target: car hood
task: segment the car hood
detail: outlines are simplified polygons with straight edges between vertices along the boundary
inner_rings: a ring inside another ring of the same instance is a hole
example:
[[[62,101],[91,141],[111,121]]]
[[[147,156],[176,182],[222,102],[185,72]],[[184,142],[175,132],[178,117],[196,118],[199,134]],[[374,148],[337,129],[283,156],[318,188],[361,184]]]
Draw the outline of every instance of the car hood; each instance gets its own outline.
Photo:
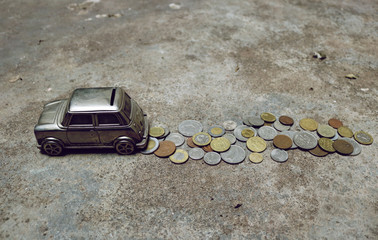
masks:
[[[40,125],[51,124],[55,122],[57,115],[60,109],[60,108],[65,100],[60,100],[52,102],[51,102],[45,105],[41,114],[37,125]]]

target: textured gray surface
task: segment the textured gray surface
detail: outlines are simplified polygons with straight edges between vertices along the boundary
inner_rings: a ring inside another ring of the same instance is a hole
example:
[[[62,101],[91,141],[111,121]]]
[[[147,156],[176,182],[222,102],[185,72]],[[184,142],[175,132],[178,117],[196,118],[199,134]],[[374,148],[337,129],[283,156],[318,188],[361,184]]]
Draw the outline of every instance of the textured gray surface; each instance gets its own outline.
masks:
[[[376,239],[378,234],[377,204],[377,127],[377,1],[360,1],[277,1],[182,1],[179,9],[169,8],[169,1],[73,1],[35,1],[1,0],[0,17],[0,79],[1,83],[0,138],[0,238],[21,239],[66,238],[205,239]],[[38,152],[32,130],[43,105],[50,100],[68,97],[75,87],[123,86],[148,114],[152,121],[166,124],[173,133],[184,119],[196,119],[206,128],[230,119],[240,121],[243,117],[264,112],[293,116],[297,120],[310,116],[322,124],[332,117],[338,118],[355,131],[361,129],[371,133],[376,139],[372,146],[363,146],[361,155],[350,157],[333,154],[320,159],[299,150],[289,150],[289,160],[281,165],[272,161],[267,150],[263,153],[265,159],[260,165],[245,161],[239,165],[220,164],[212,168],[201,161],[189,161],[182,165],[174,165],[167,159],[160,159],[152,155],[119,156],[111,151],[76,151],[62,157],[51,158]],[[323,61],[312,58],[312,52],[324,50],[328,57]],[[345,79],[350,72],[359,77],[355,80]],[[118,14],[122,17],[101,17],[101,14]]]

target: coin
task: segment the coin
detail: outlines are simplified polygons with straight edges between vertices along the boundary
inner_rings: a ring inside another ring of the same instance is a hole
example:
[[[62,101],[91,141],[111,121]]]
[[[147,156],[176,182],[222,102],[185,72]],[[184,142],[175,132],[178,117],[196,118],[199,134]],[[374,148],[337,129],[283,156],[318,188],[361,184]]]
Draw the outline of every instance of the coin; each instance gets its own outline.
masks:
[[[177,149],[174,154],[169,157],[169,158],[173,163],[180,164],[185,163],[188,159],[188,152],[182,149]]]
[[[275,146],[280,149],[287,149],[291,148],[292,144],[292,140],[289,136],[283,135],[278,135],[274,137],[273,142],[274,146]]]
[[[312,134],[308,132],[302,131],[296,133],[293,139],[295,144],[300,148],[307,150],[308,150],[312,149],[316,147],[318,142],[317,138]]]
[[[362,149],[361,145],[357,142],[351,138],[342,138],[340,139],[346,141],[352,145],[354,149],[352,153],[349,155],[355,156],[361,153]]]
[[[241,126],[237,126],[234,131],[234,136],[238,139],[236,140],[242,141],[244,142],[248,140],[248,138],[247,138],[242,135],[242,131],[245,129],[251,129],[255,134],[256,136],[256,130],[254,128],[246,126],[247,125],[239,125]]]
[[[206,152],[212,152],[213,150],[210,145],[208,145],[201,148]]]
[[[373,142],[373,138],[369,133],[362,131],[357,131],[354,135],[355,140],[361,144],[368,145],[372,144]]]
[[[317,129],[317,133],[322,137],[331,138],[335,136],[336,132],[336,130],[332,127],[328,125],[322,124],[323,125],[319,125]]]
[[[164,129],[164,135],[160,137],[157,138],[164,138],[170,134],[170,131],[168,127],[164,126],[161,127]]]
[[[250,125],[253,127],[260,127],[264,125],[264,121],[260,118],[262,117],[253,116],[248,118],[249,124]]]
[[[249,138],[254,136],[255,134],[256,133],[252,130],[248,128],[246,128],[242,130],[241,133],[242,136],[248,139]]]
[[[168,140],[174,142],[175,146],[177,147],[182,145],[185,141],[184,137],[181,134],[177,133],[171,133],[171,134],[167,136],[165,140]]]
[[[352,153],[354,149],[353,150],[353,145],[346,141],[341,139],[337,139],[333,144],[334,149],[340,154],[344,155],[348,155]]]
[[[227,138],[230,142],[230,144],[234,144],[236,141],[236,139],[234,135],[232,134],[226,133],[228,134],[223,135],[223,137]]]
[[[220,154],[222,159],[226,162],[230,164],[236,164],[240,163],[245,160],[246,155],[245,154],[245,150],[239,146],[233,145],[232,145],[229,150]]]
[[[282,134],[290,137],[292,141],[293,142],[291,148],[289,149],[296,149],[297,147],[298,146],[294,143],[293,138],[295,137],[293,136],[297,133],[293,131],[284,131],[279,134]]]
[[[292,126],[294,123],[294,121],[291,117],[283,115],[284,116],[280,116],[279,118],[279,122],[284,125],[287,125]]]
[[[318,125],[318,124],[314,119],[308,118],[303,118],[305,119],[301,119],[299,123],[300,127],[305,130],[311,131],[315,131],[317,129]]]
[[[225,131],[225,130],[222,126],[216,125],[211,127],[210,127],[208,131],[209,134],[213,137],[220,137],[224,135]]]
[[[160,127],[151,127],[149,131],[149,135],[153,137],[160,137],[164,135],[164,128]]]
[[[326,138],[321,138],[318,140],[318,144],[321,149],[328,152],[332,153],[336,151],[333,146],[334,141],[330,140],[332,139]]]
[[[317,146],[313,149],[309,150],[309,152],[315,156],[319,157],[323,157],[329,154],[327,153],[329,152],[324,151],[318,146]]]
[[[218,137],[220,138],[213,138],[213,139],[210,144],[211,148],[215,151],[218,152],[222,152],[226,151],[230,148],[231,144],[230,144],[229,140],[223,137]]]
[[[263,161],[263,157],[262,154],[258,153],[251,153],[249,156],[249,160],[252,162],[258,164],[256,163],[261,163]]]
[[[188,153],[190,158],[194,160],[198,160],[203,158],[205,153],[203,149],[196,147],[198,148],[194,148],[190,149]]]
[[[337,131],[339,135],[343,137],[347,137],[349,138],[353,137],[353,133],[351,129],[345,126],[342,126],[338,128]]]
[[[225,129],[226,130],[230,131],[234,130],[237,126],[237,123],[236,122],[231,120],[226,120],[228,121],[223,122],[223,126]]]
[[[245,117],[244,119],[243,117],[243,124],[248,126],[252,126],[251,125],[249,121],[249,117]]]
[[[258,134],[259,136],[265,140],[270,141],[268,140],[273,140],[273,138],[277,135],[277,131],[272,127],[268,126],[264,126],[260,128],[259,127]]]
[[[193,142],[198,146],[204,146],[209,145],[209,144],[211,141],[211,136],[207,133],[203,132],[199,132],[199,133],[194,134],[192,138]]]
[[[219,153],[213,152],[207,152],[204,156],[204,162],[209,165],[216,165],[220,163],[221,159],[221,157]]]
[[[328,124],[332,127],[336,129],[337,129],[342,126],[343,126],[343,124],[340,120],[333,118],[331,119],[329,119]]]
[[[274,161],[282,163],[283,162],[287,161],[288,157],[288,153],[284,150],[279,149],[275,148],[277,149],[273,149],[270,155],[271,157]]]
[[[187,145],[192,148],[198,147],[193,143],[192,137],[189,137],[187,140]]]
[[[183,135],[187,137],[190,137],[197,133],[202,131],[203,128],[201,123],[195,120],[186,120],[182,122],[181,122],[178,128],[178,131]]]
[[[273,124],[273,126],[276,130],[281,131],[285,131],[289,130],[291,126],[289,125],[284,125],[281,123],[279,122],[281,121],[275,121]]]
[[[142,154],[150,154],[154,152],[154,151],[158,149],[159,145],[159,141],[155,138],[153,137],[149,137],[149,140],[147,146],[145,150],[141,151]]]
[[[252,151],[255,152],[261,152],[265,150],[267,146],[265,140],[260,137],[252,137],[247,140],[247,148]]]
[[[158,148],[154,153],[156,156],[161,157],[167,157],[171,155],[175,152],[176,148],[175,144],[171,141],[161,141]]]
[[[265,121],[265,122],[272,123],[275,121],[276,121],[276,117],[271,113],[266,112],[261,114],[261,119]]]

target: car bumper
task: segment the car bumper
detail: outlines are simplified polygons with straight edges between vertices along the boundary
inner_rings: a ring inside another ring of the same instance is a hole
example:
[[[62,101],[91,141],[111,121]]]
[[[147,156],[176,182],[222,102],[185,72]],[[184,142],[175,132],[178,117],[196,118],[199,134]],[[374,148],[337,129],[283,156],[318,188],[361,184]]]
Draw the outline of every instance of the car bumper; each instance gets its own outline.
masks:
[[[148,119],[146,114],[144,114],[144,123],[145,129],[144,127],[144,132],[143,137],[141,142],[140,140],[140,142],[136,144],[136,148],[139,149],[145,149],[147,145],[149,136],[149,126]]]

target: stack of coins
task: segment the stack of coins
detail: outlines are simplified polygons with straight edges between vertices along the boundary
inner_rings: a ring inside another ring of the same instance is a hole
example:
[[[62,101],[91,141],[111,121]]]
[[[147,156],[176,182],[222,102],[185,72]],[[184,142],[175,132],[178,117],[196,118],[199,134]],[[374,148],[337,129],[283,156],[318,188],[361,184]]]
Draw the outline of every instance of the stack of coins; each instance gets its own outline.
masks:
[[[354,156],[360,154],[362,149],[361,145],[370,145],[373,141],[373,137],[365,131],[354,131],[336,118],[329,119],[327,123],[319,123],[313,118],[302,118],[298,123],[300,127],[300,131],[292,129],[295,122],[292,117],[285,115],[277,117],[273,113],[265,112],[260,115],[244,117],[242,121],[227,120],[220,124],[212,126],[208,129],[204,129],[201,123],[195,120],[185,120],[178,125],[178,132],[171,132],[164,124],[151,127],[149,132],[150,138],[147,147],[140,153],[147,154],[154,153],[157,157],[168,158],[172,163],[179,164],[186,163],[188,159],[201,160],[208,165],[213,166],[223,162],[230,164],[238,164],[247,159],[256,164],[263,162],[263,152],[267,149],[269,140],[274,148],[270,152],[271,159],[280,163],[286,162],[289,157],[288,151],[296,149],[307,151],[316,157],[323,157],[335,153]]]

